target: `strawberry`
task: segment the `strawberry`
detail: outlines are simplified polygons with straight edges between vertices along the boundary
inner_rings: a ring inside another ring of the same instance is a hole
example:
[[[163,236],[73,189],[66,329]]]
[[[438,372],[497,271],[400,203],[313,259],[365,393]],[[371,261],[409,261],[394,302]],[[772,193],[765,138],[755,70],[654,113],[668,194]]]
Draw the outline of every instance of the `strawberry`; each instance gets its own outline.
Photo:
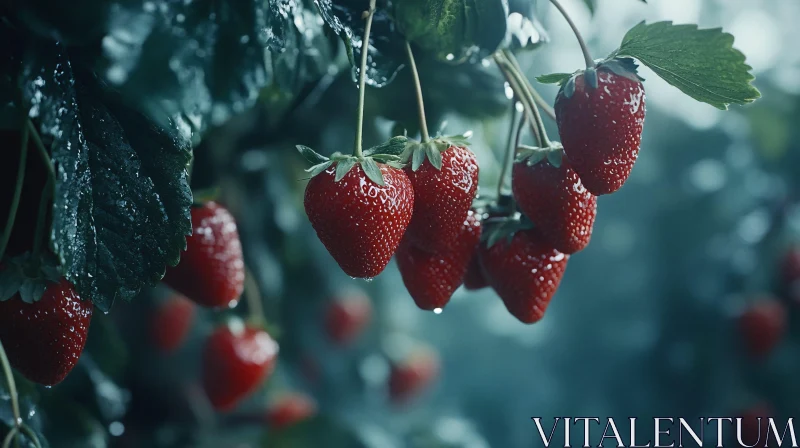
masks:
[[[557,251],[567,254],[572,254],[585,248],[590,240],[596,214],[597,198],[583,187],[581,180],[571,167],[569,161],[562,157],[562,149],[558,146],[551,150],[533,149],[521,151],[512,171],[512,191],[520,209],[535,225],[538,230]]]
[[[415,198],[413,215],[407,231],[407,238],[418,247],[430,251],[436,252],[449,250],[453,243],[460,238],[463,224],[477,191],[479,168],[474,154],[464,146],[456,146],[443,139],[436,139],[425,144],[410,143],[407,152],[412,163],[405,168],[414,190]]]
[[[595,195],[613,193],[625,183],[638,156],[645,115],[645,90],[636,72],[636,64],[630,58],[619,58],[602,63],[590,72],[579,72],[562,85],[555,102],[555,109],[558,127],[564,149],[570,160],[572,167],[580,177],[586,189]]]
[[[361,291],[353,291],[334,298],[328,306],[325,316],[325,326],[326,332],[330,340],[339,345],[345,345],[357,338],[368,325],[372,314],[372,304],[368,297]]]
[[[228,210],[215,202],[208,202],[201,206],[191,208],[193,234],[187,238],[187,247],[177,266],[168,268],[163,281],[173,289],[200,305],[212,308],[232,308],[237,304],[244,287],[245,270],[241,245],[235,220]]]
[[[464,285],[467,290],[478,290],[490,286],[483,273],[477,252],[473,255],[468,265],[463,281]]]
[[[222,411],[230,410],[241,400],[255,391],[265,379],[271,375],[279,349],[278,345],[266,331],[246,325],[241,322],[233,321],[229,325],[220,327],[209,336],[203,351],[202,365],[203,387],[211,403],[215,409]]]
[[[312,417],[317,413],[317,405],[315,400],[311,397],[305,394],[299,393],[291,393],[280,397],[270,404],[266,416],[266,421],[270,429],[277,430],[288,427]]]
[[[152,317],[150,331],[152,341],[159,349],[165,352],[171,352],[178,348],[184,341],[190,331],[196,313],[195,304],[180,294],[175,294],[165,301],[157,306]]]
[[[462,284],[467,268],[480,240],[481,230],[481,222],[479,214],[469,210],[467,215],[461,226],[460,234],[456,240],[451,243],[447,251],[429,252],[416,246],[406,238],[402,241],[397,253],[397,262],[405,286],[419,308],[426,310],[442,309],[448,302],[454,291]]]
[[[535,323],[541,319],[559,285],[565,271],[569,256],[558,251],[535,230],[517,230],[509,240],[495,241],[490,240],[480,246],[479,254],[481,266],[490,285],[498,294],[511,314],[524,323]]]
[[[28,303],[18,294],[0,302],[0,337],[12,366],[28,379],[39,384],[50,386],[60,383],[76,365],[85,345],[93,310],[93,303],[80,299],[72,284],[63,278],[57,283],[48,283],[42,295],[38,300]]]
[[[399,362],[393,363],[391,367],[389,381],[389,393],[391,400],[397,404],[402,404],[407,402],[418,395],[430,385],[439,374],[440,366],[440,362],[438,357],[434,351],[425,349],[426,350],[418,350],[406,358]]]
[[[382,272],[394,254],[411,218],[414,202],[414,192],[406,172],[387,164],[377,164],[373,161],[371,166],[377,165],[378,174],[369,175],[361,165],[346,161],[322,162],[329,166],[310,180],[305,191],[304,206],[310,221],[320,240],[345,273],[354,278],[373,278]],[[341,170],[346,173],[336,180]],[[375,181],[375,177],[383,178],[380,183]]]
[[[770,354],[783,337],[787,326],[787,320],[785,306],[779,301],[772,298],[764,298],[756,301],[749,306],[739,318],[739,330],[742,335],[747,350],[752,356],[762,357]]]

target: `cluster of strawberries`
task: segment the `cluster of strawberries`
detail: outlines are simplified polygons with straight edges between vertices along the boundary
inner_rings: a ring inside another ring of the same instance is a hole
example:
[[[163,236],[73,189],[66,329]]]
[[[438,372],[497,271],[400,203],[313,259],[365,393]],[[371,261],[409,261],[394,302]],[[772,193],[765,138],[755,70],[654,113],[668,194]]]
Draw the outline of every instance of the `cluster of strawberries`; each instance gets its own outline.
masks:
[[[342,269],[353,278],[372,278],[383,270],[395,254],[404,284],[420,309],[441,310],[462,282],[471,290],[491,285],[511,313],[522,322],[533,323],[541,319],[562,278],[570,254],[582,250],[589,243],[596,214],[597,195],[615,192],[626,180],[638,155],[645,113],[644,87],[635,73],[619,73],[600,65],[589,83],[582,72],[563,85],[554,105],[563,145],[555,143],[545,148],[520,148],[512,172],[513,201],[485,208],[473,207],[478,181],[478,166],[474,157],[460,138],[440,138],[420,143],[408,140],[400,155],[376,153],[363,158],[334,156],[329,160],[314,153],[315,164],[305,195],[305,209],[316,234]],[[361,168],[372,165],[382,173],[380,179]],[[309,148],[299,147],[307,155]]]

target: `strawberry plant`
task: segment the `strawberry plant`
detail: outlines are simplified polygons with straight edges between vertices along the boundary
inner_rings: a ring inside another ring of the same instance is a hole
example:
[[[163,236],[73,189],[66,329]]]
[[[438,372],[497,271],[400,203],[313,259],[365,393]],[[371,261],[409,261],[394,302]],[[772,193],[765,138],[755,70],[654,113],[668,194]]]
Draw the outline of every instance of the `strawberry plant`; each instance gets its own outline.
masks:
[[[380,391],[397,404],[410,402],[447,370],[446,356],[429,349],[388,361],[381,353],[401,318],[447,322],[459,296],[476,303],[483,294],[510,319],[530,324],[544,320],[561,287],[579,288],[583,281],[567,273],[614,231],[602,226],[607,196],[643,195],[636,164],[641,154],[655,153],[664,117],[648,115],[664,90],[650,89],[651,73],[690,98],[721,110],[754,102],[762,94],[752,85],[753,71],[727,31],[665,21],[643,21],[629,28],[604,59],[594,59],[582,29],[558,0],[242,0],[238,2],[142,0],[80,0],[74,3],[9,0],[0,4],[0,35],[5,43],[0,72],[0,136],[3,145],[0,182],[0,446],[96,446],[226,446],[246,442],[227,432],[240,408],[259,409],[245,422],[262,430],[265,446],[356,446],[357,433],[324,413],[342,400],[328,374],[360,378],[359,390]],[[787,311],[776,301],[754,304],[738,321],[743,343],[751,354],[766,358],[786,335]],[[551,63],[563,72],[548,73],[539,56],[553,38],[542,14],[547,6],[569,27],[571,52],[584,60],[580,67]],[[350,359],[358,367],[315,366],[315,383],[304,386],[332,393],[323,397],[294,394],[268,408],[265,398],[301,388],[297,365],[316,358]],[[783,261],[781,293],[797,296],[798,261],[794,250]],[[394,313],[403,303],[444,316]],[[325,315],[304,319],[316,299]],[[602,0],[582,2],[591,14],[604,6]],[[595,263],[604,268],[617,263],[611,258]],[[320,441],[307,433],[331,433]]]

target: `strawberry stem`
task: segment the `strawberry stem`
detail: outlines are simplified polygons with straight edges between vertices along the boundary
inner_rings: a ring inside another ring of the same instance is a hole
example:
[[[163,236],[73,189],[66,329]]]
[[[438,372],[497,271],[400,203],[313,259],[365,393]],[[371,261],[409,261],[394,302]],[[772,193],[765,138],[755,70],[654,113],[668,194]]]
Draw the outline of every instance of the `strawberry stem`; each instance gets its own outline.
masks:
[[[409,42],[406,40],[406,50],[414,83],[417,100],[418,110],[420,125],[420,131],[423,144],[430,139],[427,126],[422,92],[420,80],[413,53]]]
[[[266,327],[266,322],[261,295],[259,291],[259,287],[251,270],[246,267],[245,270],[245,276],[244,293],[248,308],[248,322],[253,325],[259,327]]]
[[[549,0],[559,11],[571,28],[577,39],[584,57],[587,69],[595,68],[595,63],[582,36],[577,27],[561,4],[560,4],[558,0]]]
[[[0,260],[2,260],[13,229],[24,183],[25,171],[27,160],[27,150],[29,135],[29,130],[26,125],[22,130],[21,147],[17,172],[15,187],[5,227],[0,242]]]
[[[48,179],[40,199],[39,208],[37,216],[36,231],[34,238],[33,252],[36,256],[40,254],[41,249],[44,238],[44,229],[46,222],[46,210],[49,200],[54,197],[55,179],[55,172],[49,155],[32,121],[28,120],[29,133],[33,138],[34,143],[48,173]]]
[[[366,68],[369,49],[369,40],[371,29],[372,21],[376,8],[376,0],[370,0],[369,7],[365,18],[366,22],[364,34],[362,42],[362,50],[359,74],[359,99],[357,113],[357,123],[356,138],[354,156],[360,159],[363,158],[362,146],[363,126],[363,118],[365,94],[366,74]]]
[[[511,74],[516,77],[518,83],[524,91],[525,96],[527,99],[536,124],[534,131],[537,135],[537,138],[542,148],[548,148],[552,145],[549,139],[535,100],[532,93],[534,89],[522,72],[519,65],[511,52],[504,49],[503,54],[511,67]]]
[[[9,361],[2,343],[0,340],[0,364],[2,364],[3,372],[6,378],[6,381],[11,402],[12,411],[14,419],[14,428],[12,429],[12,433],[18,432],[22,422],[19,406],[18,395],[15,382]],[[11,435],[8,436],[3,444],[4,447],[8,445]]]
[[[554,109],[544,99],[533,86],[529,84],[528,89],[534,102],[551,120],[556,121],[556,117]],[[523,71],[518,61],[512,52],[504,49],[504,54],[509,61],[514,65],[518,72],[523,73]]]
[[[510,124],[506,149],[503,159],[498,179],[497,196],[499,199],[503,194],[505,184],[505,180],[511,159],[511,155],[515,152],[516,146],[514,143],[515,125],[517,120],[516,97],[513,97],[511,104],[511,113]],[[519,124],[520,130],[524,125],[525,117],[523,116]],[[518,128],[516,134],[518,140],[520,132]]]

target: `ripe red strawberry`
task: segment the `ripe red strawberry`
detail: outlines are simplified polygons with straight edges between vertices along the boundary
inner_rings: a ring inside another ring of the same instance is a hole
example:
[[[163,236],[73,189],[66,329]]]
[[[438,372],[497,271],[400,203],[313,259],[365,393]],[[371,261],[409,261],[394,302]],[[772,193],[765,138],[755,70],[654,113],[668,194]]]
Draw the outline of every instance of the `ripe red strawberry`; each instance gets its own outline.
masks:
[[[479,258],[476,251],[471,258],[464,277],[464,285],[467,290],[478,290],[489,286],[488,280],[484,276],[482,269],[480,265]]]
[[[391,400],[397,404],[402,404],[407,402],[416,397],[430,385],[439,374],[440,366],[440,362],[438,357],[435,352],[426,349],[424,350],[418,350],[405,359],[392,365],[389,380],[389,392]]]
[[[572,254],[585,248],[590,241],[596,214],[597,198],[584,188],[579,177],[571,167],[567,158],[561,158],[560,166],[556,167],[547,159],[536,161],[531,158],[524,158],[515,163],[512,172],[512,191],[520,209],[535,225],[537,229],[557,251],[567,254]]]
[[[175,294],[165,301],[157,306],[152,317],[150,331],[151,337],[156,347],[165,352],[171,352],[178,348],[183,343],[190,331],[195,316],[196,308],[195,304],[180,294]]]
[[[746,348],[751,355],[761,357],[770,354],[783,337],[787,326],[787,319],[785,307],[780,301],[772,298],[765,298],[758,300],[749,306],[739,318],[739,329],[743,337]]]
[[[542,318],[563,276],[569,256],[557,251],[535,230],[520,230],[515,233],[510,241],[501,240],[489,247],[485,244],[481,245],[479,253],[481,266],[490,284],[503,301],[510,313],[524,323],[535,323]]]
[[[381,186],[368,177],[360,164],[354,165],[340,181],[335,181],[335,173],[338,162],[312,178],[306,187],[304,203],[307,215],[320,240],[345,273],[356,278],[373,278],[382,272],[395,252],[411,218],[414,202],[414,191],[404,171],[385,164],[378,165],[385,184]]]
[[[93,303],[80,299],[71,283],[62,278],[58,283],[49,283],[40,299],[32,303],[25,303],[18,294],[5,301],[0,301],[0,337],[12,366],[28,379],[39,384],[50,386],[60,383],[76,365],[85,345],[93,310]]]
[[[635,71],[636,65],[631,59],[623,58],[598,66],[596,71],[597,87],[588,86],[585,73],[580,73],[562,85],[555,102],[555,109],[561,141],[574,169],[580,177],[585,187],[595,195],[613,193],[625,183],[638,156],[645,115],[645,90]]]
[[[163,281],[172,288],[202,306],[214,308],[233,307],[237,304],[243,290],[245,271],[241,245],[235,220],[228,210],[215,202],[209,202],[199,207],[191,207],[193,234],[187,238],[187,249],[182,255],[178,265],[167,270]]]
[[[475,196],[478,186],[478,164],[474,155],[467,147],[450,146],[441,153],[441,169],[437,169],[427,158],[415,171],[412,163],[404,169],[413,185],[415,196],[413,216],[406,235],[409,240],[420,248],[431,251],[446,251],[459,237],[464,220]]]
[[[448,303],[453,293],[462,283],[466,273],[468,265],[479,243],[481,234],[481,224],[480,215],[469,210],[467,215],[461,226],[460,234],[456,240],[451,243],[447,251],[429,252],[418,247],[407,239],[403,240],[397,252],[397,262],[405,286],[419,308],[426,310],[441,309]]]
[[[279,349],[278,345],[266,331],[244,325],[240,322],[234,322],[219,328],[209,336],[203,351],[203,384],[205,392],[214,408],[221,411],[231,410],[242,399],[254,392],[266,378],[271,375]]]
[[[288,427],[312,417],[317,413],[317,403],[313,398],[305,394],[299,393],[292,393],[281,396],[268,407],[266,418],[266,422],[271,429],[276,430]]]
[[[345,345],[357,338],[368,325],[371,319],[372,311],[372,305],[370,300],[362,291],[353,291],[342,295],[333,299],[329,305],[325,315],[325,326],[326,332],[331,341],[339,345]]]

